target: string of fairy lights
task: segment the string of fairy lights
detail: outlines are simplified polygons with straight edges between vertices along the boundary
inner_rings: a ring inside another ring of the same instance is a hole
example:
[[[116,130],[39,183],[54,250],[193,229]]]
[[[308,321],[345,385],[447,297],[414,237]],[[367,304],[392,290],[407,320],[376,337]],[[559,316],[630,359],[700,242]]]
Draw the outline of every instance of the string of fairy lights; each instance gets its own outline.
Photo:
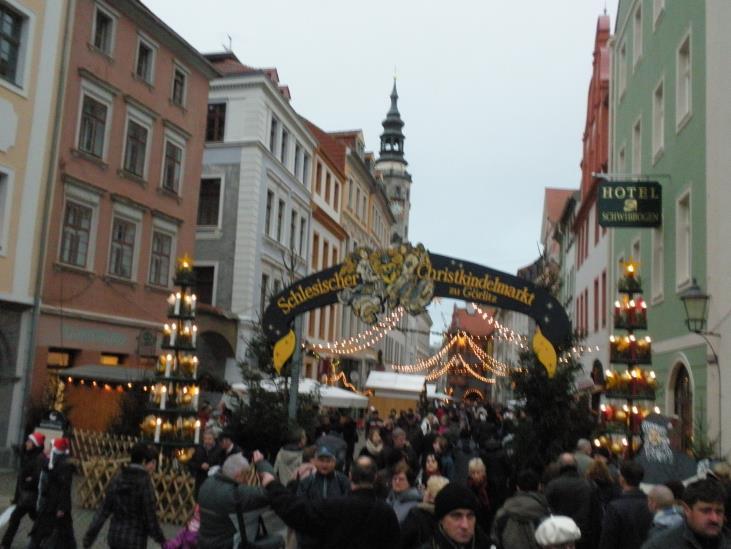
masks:
[[[373,346],[382,340],[386,334],[395,328],[405,314],[405,310],[401,307],[398,307],[385,318],[372,327],[346,339],[322,344],[309,344],[308,348],[315,351],[329,353],[337,355],[345,355],[355,353],[366,349]]]

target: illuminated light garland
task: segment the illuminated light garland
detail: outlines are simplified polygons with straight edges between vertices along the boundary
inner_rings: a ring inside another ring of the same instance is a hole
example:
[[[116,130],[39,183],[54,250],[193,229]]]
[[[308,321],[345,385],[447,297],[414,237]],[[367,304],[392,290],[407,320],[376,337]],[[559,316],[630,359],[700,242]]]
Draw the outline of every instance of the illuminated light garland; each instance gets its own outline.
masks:
[[[503,376],[507,375],[510,370],[510,366],[498,361],[493,357],[489,355],[470,340],[468,340],[468,344],[474,353],[482,360],[485,367],[497,375]]]
[[[495,383],[495,379],[489,379],[479,374],[472,369],[464,360],[461,355],[457,355],[462,365],[467,371],[473,377],[478,380],[489,384]]]
[[[433,371],[426,375],[426,381],[432,381],[441,377],[448,372],[450,368],[456,361],[457,356],[453,356],[450,360],[445,363],[443,367],[438,370]]]
[[[514,342],[522,347],[527,341],[527,337],[516,332],[500,323],[492,316],[479,307],[476,303],[471,303],[471,304],[479,315],[491,325],[495,327],[502,337],[511,342]]]
[[[413,364],[391,364],[393,370],[399,373],[414,373],[426,370],[436,366],[439,361],[448,351],[453,345],[459,341],[460,335],[458,334],[452,337],[448,342],[444,344],[438,352],[430,357]]]
[[[310,344],[309,348],[320,352],[341,355],[351,354],[371,347],[380,341],[386,334],[392,330],[405,314],[405,310],[401,307],[398,307],[383,320],[378,322],[376,326],[347,339],[325,344]]]

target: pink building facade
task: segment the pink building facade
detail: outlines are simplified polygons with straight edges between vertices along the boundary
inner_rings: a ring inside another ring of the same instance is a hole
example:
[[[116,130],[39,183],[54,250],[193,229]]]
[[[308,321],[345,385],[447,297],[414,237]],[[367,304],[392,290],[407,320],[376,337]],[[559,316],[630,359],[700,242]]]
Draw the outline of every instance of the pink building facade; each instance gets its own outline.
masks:
[[[194,253],[196,219],[207,108],[208,82],[218,74],[198,52],[136,0],[120,0],[110,4],[92,0],[79,0],[76,4],[61,126],[61,136],[50,218],[41,311],[32,388],[33,401],[38,403],[53,372],[65,380],[72,367],[108,365],[110,380],[136,377],[133,368],[152,364],[157,348],[156,339],[166,315],[166,300],[173,287],[172,279],[176,257]],[[102,429],[115,410],[114,399],[90,399],[78,388],[67,392],[76,424]],[[105,401],[98,410],[79,409],[78,403]]]

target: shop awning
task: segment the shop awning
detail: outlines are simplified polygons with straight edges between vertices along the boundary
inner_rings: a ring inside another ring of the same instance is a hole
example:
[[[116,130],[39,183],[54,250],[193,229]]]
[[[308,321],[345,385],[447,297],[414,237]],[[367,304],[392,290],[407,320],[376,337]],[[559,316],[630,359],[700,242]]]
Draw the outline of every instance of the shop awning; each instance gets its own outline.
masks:
[[[436,384],[427,384],[426,387],[427,391],[426,395],[428,400],[452,400],[452,397],[444,393],[436,391]]]
[[[380,397],[400,398],[405,399],[418,400],[419,396],[424,389],[426,376],[409,374],[401,374],[393,372],[389,372],[371,371],[365,385],[366,389],[373,389],[376,395]]]

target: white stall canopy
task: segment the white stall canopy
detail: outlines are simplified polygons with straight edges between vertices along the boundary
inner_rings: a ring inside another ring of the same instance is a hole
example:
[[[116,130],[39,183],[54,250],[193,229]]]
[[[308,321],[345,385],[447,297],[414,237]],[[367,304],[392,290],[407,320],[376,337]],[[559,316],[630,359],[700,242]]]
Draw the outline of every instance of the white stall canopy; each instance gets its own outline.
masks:
[[[413,400],[418,400],[421,393],[424,389],[426,376],[409,374],[401,374],[393,372],[389,372],[371,371],[366,382],[365,388],[374,390],[375,395],[379,397]]]
[[[316,392],[319,388],[320,398],[320,404],[323,406],[337,408],[366,408],[368,405],[368,398],[357,393],[337,387],[332,386],[320,383],[312,379],[302,377],[299,381],[298,393],[302,396]],[[277,384],[282,384],[285,382],[280,379],[274,381],[267,379],[261,381],[261,385],[266,391],[274,392],[277,388]],[[235,391],[246,394],[249,386],[245,383],[236,383],[231,386]]]

